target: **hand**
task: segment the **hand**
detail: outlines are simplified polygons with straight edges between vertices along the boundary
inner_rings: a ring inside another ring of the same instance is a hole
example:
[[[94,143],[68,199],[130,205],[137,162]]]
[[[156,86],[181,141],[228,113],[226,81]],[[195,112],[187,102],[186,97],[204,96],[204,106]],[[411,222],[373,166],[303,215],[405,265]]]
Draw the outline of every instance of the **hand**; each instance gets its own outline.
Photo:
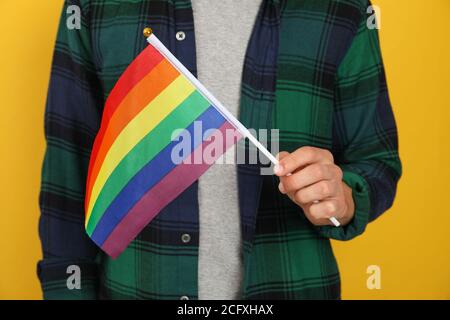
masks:
[[[334,217],[343,225],[348,224],[352,219],[354,215],[354,204],[352,196],[352,189],[342,181],[343,174],[341,169],[334,162],[333,155],[328,150],[312,147],[302,147],[292,153],[282,152],[278,154],[279,164],[274,169],[276,175],[280,177],[279,189],[281,193],[288,195],[290,199],[302,208],[306,216],[311,223],[318,226],[327,225],[332,225],[329,218]]]

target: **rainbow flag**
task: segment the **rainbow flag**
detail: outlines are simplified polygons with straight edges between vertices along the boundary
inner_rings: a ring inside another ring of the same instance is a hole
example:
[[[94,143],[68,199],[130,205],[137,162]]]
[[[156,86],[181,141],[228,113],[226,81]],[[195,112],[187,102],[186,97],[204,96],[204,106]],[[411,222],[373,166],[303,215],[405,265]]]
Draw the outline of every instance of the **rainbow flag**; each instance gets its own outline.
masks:
[[[106,101],[100,128],[95,140],[90,160],[86,187],[85,208],[85,228],[91,239],[108,254],[114,258],[118,256],[149,222],[168,204],[200,177],[210,166],[211,162],[188,161],[195,153],[205,149],[213,140],[206,135],[200,139],[191,139],[191,154],[182,155],[184,162],[176,163],[172,158],[173,147],[179,142],[171,136],[176,129],[183,129],[194,137],[195,124],[200,122],[202,135],[214,129],[226,137],[226,130],[235,130],[237,133],[232,141],[223,140],[222,152],[215,153],[215,160],[240,139],[245,136],[258,143],[243,125],[231,115],[171,53],[153,34],[148,39],[149,45],[129,66],[119,79]]]

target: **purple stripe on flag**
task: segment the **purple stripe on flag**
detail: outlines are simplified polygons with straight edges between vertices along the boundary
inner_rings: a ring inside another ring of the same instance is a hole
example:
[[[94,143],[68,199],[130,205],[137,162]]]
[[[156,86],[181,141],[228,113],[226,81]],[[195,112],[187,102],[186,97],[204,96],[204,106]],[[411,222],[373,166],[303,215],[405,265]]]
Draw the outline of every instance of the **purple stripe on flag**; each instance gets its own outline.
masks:
[[[206,163],[198,164],[183,164],[177,166],[159,182],[146,193],[133,207],[111,233],[102,245],[102,249],[113,258],[117,257],[153,218],[168,204],[199,178],[211,165]],[[223,146],[214,156],[215,161],[229,148],[234,145],[237,141],[227,141],[226,136],[226,131],[235,127],[227,121],[217,130],[221,132],[223,138]],[[214,141],[204,141],[193,153],[199,152]]]

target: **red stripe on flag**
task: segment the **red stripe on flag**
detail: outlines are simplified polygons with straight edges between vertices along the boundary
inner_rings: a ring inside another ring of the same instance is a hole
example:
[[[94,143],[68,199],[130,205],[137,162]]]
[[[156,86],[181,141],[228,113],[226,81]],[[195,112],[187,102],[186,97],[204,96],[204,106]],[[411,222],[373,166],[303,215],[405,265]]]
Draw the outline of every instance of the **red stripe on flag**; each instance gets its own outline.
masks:
[[[164,58],[153,46],[149,45],[136,57],[120,77],[111,92],[106,102],[103,114],[103,119],[110,118],[122,101],[123,99],[135,85],[141,81],[153,68],[161,62]]]
[[[90,181],[86,188],[86,201],[89,202],[93,186],[96,179],[109,150],[124,128],[152,101],[181,74],[170,64],[169,60],[163,60],[136,85],[123,100],[111,118],[109,123],[106,129],[102,127],[100,132],[95,139],[101,140],[101,144],[95,157],[90,164]]]
[[[91,151],[90,162],[87,176],[86,187],[87,192],[91,183],[91,177],[94,163],[100,148],[108,124],[112,116],[128,93],[156,66],[165,58],[152,46],[150,45],[144,49],[128,67],[118,80],[114,87],[111,91],[105,104],[100,128]],[[85,201],[85,211],[87,211],[87,205],[88,201]]]

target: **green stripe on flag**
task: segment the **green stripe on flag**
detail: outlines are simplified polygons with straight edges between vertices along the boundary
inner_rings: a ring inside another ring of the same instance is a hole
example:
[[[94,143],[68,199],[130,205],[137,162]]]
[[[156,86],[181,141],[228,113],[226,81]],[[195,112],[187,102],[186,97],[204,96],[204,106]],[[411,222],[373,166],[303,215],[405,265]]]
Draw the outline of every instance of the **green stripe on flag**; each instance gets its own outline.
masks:
[[[86,229],[88,234],[91,236],[102,215],[120,192],[135,175],[140,170],[149,162],[171,142],[172,135],[175,129],[182,129],[187,127],[207,109],[210,105],[209,101],[204,98],[198,91],[195,91],[165,118],[134,147],[121,161],[108,178],[99,195],[95,203]]]

